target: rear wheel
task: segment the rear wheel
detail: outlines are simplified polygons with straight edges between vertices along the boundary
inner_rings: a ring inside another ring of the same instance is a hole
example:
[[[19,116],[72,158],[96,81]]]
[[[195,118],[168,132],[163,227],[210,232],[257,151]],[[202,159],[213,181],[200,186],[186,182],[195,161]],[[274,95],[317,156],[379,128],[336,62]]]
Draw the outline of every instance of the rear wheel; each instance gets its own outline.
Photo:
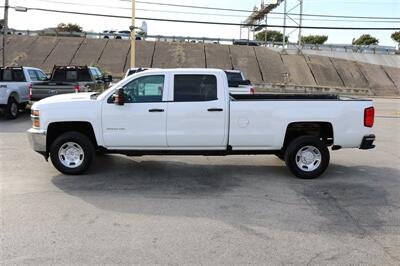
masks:
[[[18,116],[18,104],[14,97],[10,97],[8,100],[8,102],[5,110],[7,119],[16,119]]]
[[[52,162],[56,169],[65,174],[70,175],[76,175],[84,173],[90,166],[94,156],[95,152],[94,148],[92,143],[88,137],[78,132],[67,132],[58,137],[52,144],[50,150],[50,157]]]
[[[286,150],[285,155],[285,161],[287,166],[292,173],[296,176],[303,179],[312,179],[317,177],[321,175],[325,171],[329,164],[330,156],[329,151],[326,145],[319,138],[311,136],[303,136],[293,140],[289,145]]]

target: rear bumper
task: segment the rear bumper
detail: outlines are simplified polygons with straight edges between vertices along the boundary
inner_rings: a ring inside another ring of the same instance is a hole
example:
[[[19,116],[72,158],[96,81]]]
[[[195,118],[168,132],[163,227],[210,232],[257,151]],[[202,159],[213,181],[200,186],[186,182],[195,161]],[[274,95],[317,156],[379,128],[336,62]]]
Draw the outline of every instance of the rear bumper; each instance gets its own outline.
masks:
[[[370,149],[376,148],[375,147],[375,145],[373,144],[375,140],[375,135],[371,134],[371,135],[364,136],[363,138],[359,149],[365,150]]]
[[[33,128],[32,128],[27,131],[28,137],[29,142],[33,150],[41,154],[46,153],[47,149],[46,148],[46,131]]]

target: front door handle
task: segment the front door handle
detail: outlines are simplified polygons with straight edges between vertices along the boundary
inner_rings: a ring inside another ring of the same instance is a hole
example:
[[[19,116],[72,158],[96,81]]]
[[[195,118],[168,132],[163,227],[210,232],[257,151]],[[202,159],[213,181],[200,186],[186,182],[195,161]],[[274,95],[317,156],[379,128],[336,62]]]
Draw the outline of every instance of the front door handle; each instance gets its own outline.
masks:
[[[150,109],[147,111],[152,112],[164,112],[164,109]]]
[[[208,109],[208,112],[221,112],[224,110],[221,108],[212,108]]]

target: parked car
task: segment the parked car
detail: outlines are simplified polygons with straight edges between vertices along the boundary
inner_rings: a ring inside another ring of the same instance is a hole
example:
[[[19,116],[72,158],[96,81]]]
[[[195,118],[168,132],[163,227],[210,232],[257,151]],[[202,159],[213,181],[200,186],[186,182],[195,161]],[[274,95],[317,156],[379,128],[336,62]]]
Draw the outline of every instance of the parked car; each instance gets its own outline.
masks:
[[[114,30],[106,30],[100,35],[104,37],[101,38],[108,39],[115,38],[115,35],[116,31]]]
[[[79,92],[104,91],[112,80],[112,75],[105,76],[97,67],[79,66],[54,66],[50,79],[46,81],[33,84],[31,91],[31,100],[36,101],[59,94]]]
[[[229,95],[227,76],[222,70],[212,69],[160,69],[144,71],[128,77],[103,93],[68,94],[51,97],[36,103],[32,106],[33,127],[28,131],[29,140],[34,150],[44,155],[46,159],[50,156],[53,165],[63,174],[80,174],[89,168],[98,149],[106,153],[117,153],[131,156],[154,155],[222,155],[245,154],[275,154],[284,159],[287,166],[293,174],[301,178],[314,178],[322,174],[328,166],[330,158],[328,146],[335,150],[346,148],[373,149],[375,137],[371,132],[374,121],[374,109],[372,101],[338,97],[333,95],[269,95],[265,94],[253,95]]]
[[[47,79],[46,74],[41,69],[30,67],[7,67],[5,68],[0,68],[0,109],[2,109],[8,119],[13,119],[17,118],[19,109],[25,109],[27,104],[30,99],[30,90],[32,85]]]
[[[244,39],[239,39],[241,40],[235,40],[233,41],[233,45],[248,46],[259,46],[259,43],[256,41]]]
[[[244,75],[240,70],[225,70],[225,72],[227,76],[229,87],[229,92],[232,94],[254,94],[255,92],[254,86],[251,83],[251,81],[247,80]]]
[[[118,31],[117,33],[116,31],[115,38],[115,39],[119,39],[130,40],[131,32],[129,31]]]

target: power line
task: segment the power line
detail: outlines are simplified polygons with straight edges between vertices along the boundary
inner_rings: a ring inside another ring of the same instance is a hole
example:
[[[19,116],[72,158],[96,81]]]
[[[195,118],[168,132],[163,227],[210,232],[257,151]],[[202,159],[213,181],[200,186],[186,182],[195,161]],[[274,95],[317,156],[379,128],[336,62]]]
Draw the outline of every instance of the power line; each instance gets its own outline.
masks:
[[[206,21],[185,20],[169,19],[158,18],[140,17],[136,17],[137,19],[144,20],[156,21],[169,22],[186,23],[199,24],[216,25],[229,26],[244,26],[259,27],[280,28],[284,27],[281,25],[257,24],[251,25],[239,23],[216,22]],[[47,12],[69,14],[105,17],[118,18],[127,19],[131,19],[131,16],[111,15],[105,14],[91,13],[71,11],[60,10],[40,8],[31,7],[27,7],[28,10],[33,10]],[[305,26],[301,26],[302,29],[309,29],[342,30],[399,30],[400,28],[392,27],[383,27],[379,28],[373,27],[325,27]],[[284,28],[292,28],[290,29],[300,28],[297,26],[287,26]],[[15,8],[14,6],[10,8]]]
[[[138,0],[140,1],[136,1],[136,3],[154,5],[169,6],[187,8],[199,9],[212,10],[228,11],[233,12],[242,12],[251,13],[254,11],[252,10],[234,9],[224,8],[212,7],[200,6],[190,5],[172,4],[156,2],[152,2]],[[386,19],[395,20],[400,19],[400,17],[383,17],[361,16],[347,16],[337,15],[315,14],[303,14],[303,16],[325,17],[345,18],[366,19],[382,19],[382,20]],[[268,14],[275,14],[284,15],[284,13],[280,12],[271,12]],[[131,0],[119,0],[117,1],[126,2],[131,2]],[[292,13],[288,13],[288,15],[297,15],[299,14]]]
[[[172,13],[178,14],[195,15],[217,16],[228,17],[235,17],[246,18],[247,16],[236,15],[228,14],[206,13],[193,12],[181,11],[171,10],[149,9],[137,8],[136,10],[140,11],[149,12]],[[36,1],[47,2],[52,3],[68,5],[79,6],[84,6],[104,8],[108,8],[126,10],[132,10],[128,7],[120,7],[105,5],[78,3],[58,1],[48,0],[33,0]],[[344,22],[367,23],[400,23],[400,18],[397,20],[384,21],[376,20],[346,20],[324,19],[309,19],[305,18],[304,21],[315,21],[338,22]],[[280,17],[270,17],[267,19],[283,19]],[[295,15],[300,15],[298,14],[292,14]]]
[[[211,10],[225,11],[234,12],[243,12],[250,13],[255,12],[252,10],[237,9],[223,8],[215,7],[199,6],[191,5],[173,4],[167,3],[155,2],[143,1],[139,0],[135,2],[137,3],[151,5],[165,6],[196,9]],[[365,16],[350,16],[338,15],[316,14],[302,14],[302,16],[319,17],[341,18],[360,19],[364,19],[395,20],[399,20],[400,17],[387,17]],[[72,4],[67,2],[62,2],[47,0],[34,0],[36,1],[53,2],[55,3]],[[269,14],[282,15],[286,15],[281,12],[270,12]],[[122,2],[131,2],[131,0],[116,0]],[[292,13],[288,13],[288,15],[295,16],[300,14]],[[112,8],[125,9],[121,7],[110,7]],[[89,5],[87,4],[82,4],[78,3],[81,5]]]

